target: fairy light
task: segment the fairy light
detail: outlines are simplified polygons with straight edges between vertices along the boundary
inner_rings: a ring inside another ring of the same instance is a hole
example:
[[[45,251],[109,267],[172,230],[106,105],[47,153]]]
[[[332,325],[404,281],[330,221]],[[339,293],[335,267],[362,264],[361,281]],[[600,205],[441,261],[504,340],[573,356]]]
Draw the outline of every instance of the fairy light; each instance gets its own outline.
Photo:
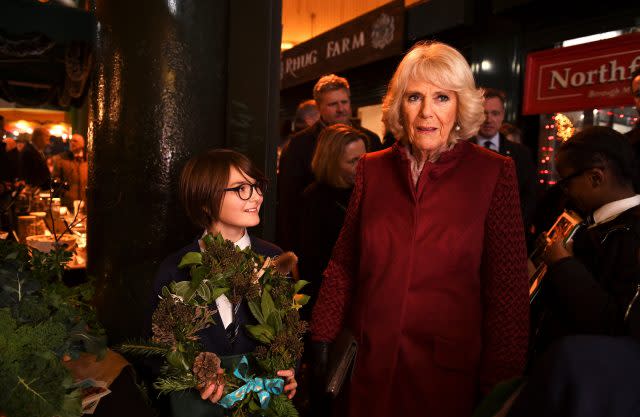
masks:
[[[569,139],[575,133],[575,129],[573,124],[569,118],[565,115],[561,113],[558,113],[555,119],[557,127],[557,131],[556,135],[561,138],[563,142]]]

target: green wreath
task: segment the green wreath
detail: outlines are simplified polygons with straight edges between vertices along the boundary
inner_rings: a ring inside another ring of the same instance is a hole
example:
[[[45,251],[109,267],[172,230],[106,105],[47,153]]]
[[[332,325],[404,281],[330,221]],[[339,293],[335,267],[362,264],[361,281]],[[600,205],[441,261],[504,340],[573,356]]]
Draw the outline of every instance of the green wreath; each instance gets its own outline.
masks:
[[[287,252],[273,259],[258,255],[249,248],[241,250],[218,234],[214,236],[208,234],[202,238],[202,251],[186,253],[177,267],[190,269],[190,281],[173,282],[162,290],[161,299],[152,317],[152,339],[150,344],[124,344],[119,347],[123,352],[163,356],[165,360],[160,376],[153,384],[163,394],[201,387],[213,380],[225,384],[225,395],[218,404],[233,410],[233,416],[298,416],[297,410],[282,391],[282,379],[276,376],[276,371],[294,368],[303,351],[303,337],[308,324],[301,320],[298,310],[309,301],[309,296],[299,293],[308,282],[302,280],[294,281],[288,274],[298,260],[293,253]],[[234,306],[246,301],[257,324],[245,325],[246,332],[260,344],[249,358],[243,358],[232,371],[228,369],[221,382],[218,372],[222,360],[213,352],[203,352],[197,333],[213,324],[214,311],[210,307],[220,295],[225,295]]]

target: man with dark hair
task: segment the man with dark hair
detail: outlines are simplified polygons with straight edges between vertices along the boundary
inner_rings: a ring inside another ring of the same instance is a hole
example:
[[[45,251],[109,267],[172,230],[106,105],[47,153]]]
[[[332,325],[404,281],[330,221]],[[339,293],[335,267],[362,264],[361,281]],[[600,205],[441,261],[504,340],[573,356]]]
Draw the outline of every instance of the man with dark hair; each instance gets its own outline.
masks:
[[[24,179],[27,184],[36,187],[44,189],[48,189],[50,185],[50,173],[48,169],[44,152],[49,136],[48,130],[42,128],[35,128],[31,137],[31,141],[28,140],[29,135],[25,133],[19,135],[17,142],[18,149],[20,152],[20,179]]]
[[[312,92],[320,114],[320,119],[311,126],[292,136],[289,142],[282,151],[279,163],[278,184],[277,243],[285,250],[297,250],[296,236],[299,223],[300,203],[303,191],[314,179],[311,169],[311,162],[319,134],[327,126],[339,123],[351,125],[352,112],[350,98],[350,87],[348,82],[345,78],[332,74],[321,77],[315,85]],[[376,151],[382,148],[380,138],[374,133],[361,127],[356,127],[369,139],[370,147],[369,151]]]
[[[294,133],[305,129],[315,124],[319,120],[320,116],[319,110],[315,100],[311,99],[303,101],[299,104],[296,110],[296,115],[294,123]]]
[[[515,162],[518,181],[520,200],[524,225],[527,230],[531,223],[536,203],[536,169],[530,152],[526,146],[508,140],[500,131],[505,115],[505,106],[506,96],[504,92],[486,87],[484,95],[485,120],[481,126],[477,136],[470,140],[475,143],[486,148],[512,158]]]

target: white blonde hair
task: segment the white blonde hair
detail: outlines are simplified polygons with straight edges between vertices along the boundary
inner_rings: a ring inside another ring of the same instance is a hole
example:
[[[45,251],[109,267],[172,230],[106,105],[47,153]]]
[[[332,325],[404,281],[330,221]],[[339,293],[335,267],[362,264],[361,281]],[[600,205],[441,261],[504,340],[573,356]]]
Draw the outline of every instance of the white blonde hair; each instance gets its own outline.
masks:
[[[383,124],[400,142],[407,143],[407,134],[403,126],[402,111],[402,101],[408,84],[412,79],[430,83],[440,88],[454,91],[457,95],[456,128],[452,129],[449,135],[448,143],[452,144],[461,139],[467,139],[475,135],[484,119],[483,96],[483,90],[476,87],[472,72],[467,62],[460,52],[448,45],[438,42],[422,42],[413,46],[400,63],[389,84],[387,93],[383,101]]]

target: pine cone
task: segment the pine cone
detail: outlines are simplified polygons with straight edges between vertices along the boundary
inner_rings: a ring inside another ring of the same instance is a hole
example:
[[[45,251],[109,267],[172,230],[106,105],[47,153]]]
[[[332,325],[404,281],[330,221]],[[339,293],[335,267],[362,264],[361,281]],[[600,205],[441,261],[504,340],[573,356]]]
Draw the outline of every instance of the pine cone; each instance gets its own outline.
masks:
[[[217,385],[221,382],[218,379],[218,369],[220,368],[221,362],[220,358],[215,353],[209,352],[201,352],[195,359],[192,369],[198,383],[198,386],[205,387],[208,382],[215,381]]]

